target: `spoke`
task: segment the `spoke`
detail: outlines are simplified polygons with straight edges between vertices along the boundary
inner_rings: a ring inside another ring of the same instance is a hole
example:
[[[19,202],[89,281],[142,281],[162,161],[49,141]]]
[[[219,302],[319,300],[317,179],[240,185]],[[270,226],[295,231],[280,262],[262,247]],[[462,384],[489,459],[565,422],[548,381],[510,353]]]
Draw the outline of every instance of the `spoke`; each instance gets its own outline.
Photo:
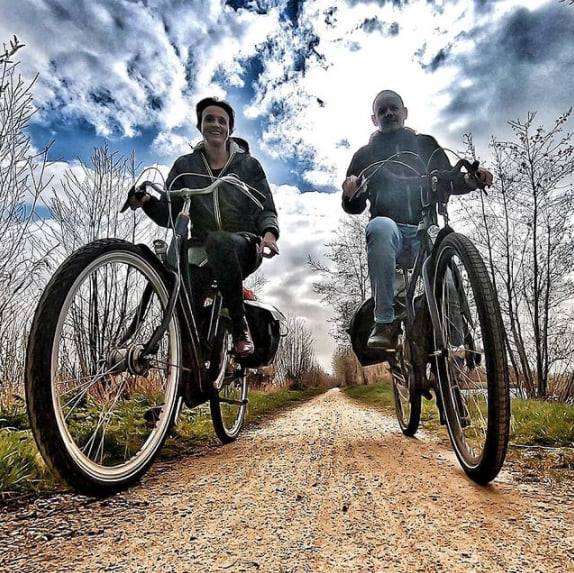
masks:
[[[151,363],[157,364],[161,366],[166,366],[181,370],[182,371],[189,372],[193,372],[193,370],[189,368],[179,365],[174,364],[164,361],[158,360],[154,358],[150,360],[150,362]],[[151,366],[150,369],[158,370],[162,369],[158,366]]]
[[[115,369],[121,362],[121,360],[107,370],[102,373],[94,375],[94,380],[85,388],[79,394],[77,399],[74,404],[69,411],[65,416],[64,420],[67,420],[75,408],[86,394],[90,388]],[[73,398],[62,407],[62,411],[75,399]]]
[[[83,452],[89,457],[99,429],[105,424],[107,425],[109,419],[114,408],[118,401],[120,396],[124,389],[126,384],[124,379],[119,386],[115,396],[110,406],[107,410],[103,409],[100,414],[95,429],[87,443],[86,443],[82,449]],[[85,452],[85,448],[89,445],[87,444],[91,444],[88,452]],[[105,432],[105,427],[102,436],[102,441],[99,443],[103,444],[103,436]]]
[[[57,385],[62,385],[66,384],[70,382],[79,382],[83,380],[87,380],[87,382],[83,382],[69,389],[59,393],[59,396],[62,397],[74,391],[84,387],[92,383],[92,379],[99,374],[91,375],[76,378],[71,378],[67,379],[57,382]]]

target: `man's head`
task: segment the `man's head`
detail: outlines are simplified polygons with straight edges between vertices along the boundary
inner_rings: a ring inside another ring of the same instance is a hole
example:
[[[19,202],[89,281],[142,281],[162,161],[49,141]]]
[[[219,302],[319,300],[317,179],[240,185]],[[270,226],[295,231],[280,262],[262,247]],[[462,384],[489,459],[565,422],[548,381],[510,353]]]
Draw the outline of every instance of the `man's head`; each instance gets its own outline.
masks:
[[[222,138],[227,139],[233,131],[234,125],[234,111],[230,104],[224,101],[214,97],[203,98],[196,106],[197,127],[205,139],[217,139]]]
[[[383,90],[377,94],[373,102],[373,109],[372,120],[374,125],[378,127],[379,131],[384,132],[392,131],[403,127],[408,115],[408,110],[405,106],[401,96],[397,93],[391,90]]]

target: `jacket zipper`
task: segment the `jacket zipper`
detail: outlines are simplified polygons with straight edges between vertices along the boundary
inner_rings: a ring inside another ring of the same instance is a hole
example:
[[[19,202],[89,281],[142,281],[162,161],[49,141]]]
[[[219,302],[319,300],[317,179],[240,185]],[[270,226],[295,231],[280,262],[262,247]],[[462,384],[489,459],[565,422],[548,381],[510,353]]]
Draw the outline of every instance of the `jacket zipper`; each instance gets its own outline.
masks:
[[[222,230],[222,223],[220,207],[218,193],[219,195],[219,187],[213,192],[213,197],[214,213],[218,230]],[[202,153],[202,157],[207,169],[208,173],[212,179],[215,179],[214,175],[204,154]],[[229,166],[234,155],[234,153],[231,153],[226,163],[220,172],[219,176],[223,175],[225,171]]]
[[[412,197],[410,185],[411,184],[407,183],[407,196],[408,206],[409,220],[409,224],[413,224],[412,221],[413,221],[412,202]]]

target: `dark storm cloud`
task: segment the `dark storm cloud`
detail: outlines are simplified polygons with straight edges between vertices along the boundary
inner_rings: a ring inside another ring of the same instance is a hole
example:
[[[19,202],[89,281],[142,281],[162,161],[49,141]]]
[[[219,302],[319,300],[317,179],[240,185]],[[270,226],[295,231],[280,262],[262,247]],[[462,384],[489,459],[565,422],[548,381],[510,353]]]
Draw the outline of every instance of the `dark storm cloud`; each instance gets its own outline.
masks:
[[[237,11],[238,10],[243,9],[259,14],[266,14],[267,10],[266,3],[253,0],[226,0],[225,4],[230,7]]]
[[[476,37],[476,48],[472,54],[457,58],[453,57],[453,61],[460,69],[460,79],[468,78],[473,84],[451,88],[452,101],[444,111],[447,119],[463,123],[465,128],[484,135],[495,131],[498,126],[529,111],[539,111],[545,121],[560,114],[574,103],[574,76],[571,72],[574,62],[574,10],[566,6],[551,4],[534,11],[520,8],[505,17],[490,34],[485,28],[470,33]]]

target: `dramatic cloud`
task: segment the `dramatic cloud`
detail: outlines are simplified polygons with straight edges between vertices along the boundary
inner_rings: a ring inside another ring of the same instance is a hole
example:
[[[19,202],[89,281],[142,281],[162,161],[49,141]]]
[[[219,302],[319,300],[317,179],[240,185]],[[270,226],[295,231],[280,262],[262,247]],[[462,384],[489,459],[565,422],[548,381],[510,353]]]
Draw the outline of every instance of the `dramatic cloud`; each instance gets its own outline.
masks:
[[[528,111],[538,111],[540,120],[551,121],[574,104],[574,9],[564,4],[551,4],[536,10],[520,8],[509,13],[493,28],[483,27],[475,31],[475,48],[472,52],[453,58],[452,65],[459,69],[461,81],[450,86],[451,100],[444,112],[448,123],[454,124],[458,130],[471,128],[481,133],[497,131],[507,121],[520,116],[524,118]]]
[[[208,94],[226,95],[223,86],[213,82],[217,73],[230,85],[242,85],[240,61],[254,54],[257,45],[265,39],[276,25],[278,15],[273,10],[262,16],[245,10],[236,11],[217,2],[199,4],[157,0],[144,3],[112,0],[65,2],[61,1],[21,0],[17,3],[0,0],[2,12],[11,16],[0,23],[0,35],[6,39],[15,33],[28,45],[23,57],[23,68],[28,77],[39,74],[35,96],[40,112],[37,120],[49,125],[72,121],[91,124],[98,134],[108,137],[135,136],[147,127],[158,133],[156,140],[158,150],[163,153],[173,151],[175,138],[170,143],[170,135],[179,128],[186,135],[192,135],[195,123],[194,104],[199,97]]]
[[[318,258],[341,216],[339,187],[353,152],[367,141],[374,128],[370,120],[372,98],[383,87],[400,91],[409,109],[408,125],[420,132],[432,133],[445,147],[460,148],[462,133],[472,131],[479,146],[493,133],[500,135],[507,121],[537,109],[540,119],[548,122],[574,104],[574,8],[554,0],[457,0],[439,1],[305,0],[205,0],[201,2],[106,0],[0,0],[0,37],[5,41],[15,33],[28,45],[21,53],[23,76],[38,77],[34,92],[39,111],[31,130],[33,142],[38,148],[54,137],[53,158],[88,158],[92,145],[110,141],[113,148],[128,154],[133,146],[146,161],[169,164],[196,139],[194,105],[199,98],[209,94],[228,97],[237,108],[237,133],[250,141],[254,155],[260,159],[274,187],[282,231],[279,257],[263,265],[269,279],[265,296],[283,310],[306,318],[312,327],[323,364],[328,365],[333,344],[328,335],[328,313],[311,289],[314,278],[306,262],[309,254]],[[66,168],[64,163],[54,166],[54,174]]]
[[[340,205],[340,195],[314,192],[304,193],[292,186],[273,186],[273,193],[279,216],[281,231],[279,243],[280,255],[268,261],[264,261],[262,269],[269,281],[263,292],[263,298],[275,305],[284,312],[306,319],[314,335],[318,357],[325,368],[330,368],[334,344],[328,333],[331,325],[326,321],[331,317],[329,308],[322,304],[313,290],[313,284],[319,277],[313,274],[307,262],[309,256],[323,261],[324,244],[330,241],[341,217],[345,216]]]
[[[291,157],[310,187],[332,188],[340,183],[353,151],[367,142],[373,127],[370,120],[371,103],[375,94],[384,87],[395,89],[402,94],[409,108],[408,124],[419,131],[431,133],[447,147],[460,147],[462,133],[469,130],[487,138],[501,123],[516,116],[522,109],[510,86],[514,83],[512,51],[521,50],[511,42],[521,42],[538,28],[548,28],[551,18],[570,18],[573,13],[571,7],[551,5],[531,13],[541,2],[521,2],[510,0],[495,2],[369,2],[338,3],[322,0],[309,0],[301,5],[295,23],[285,27],[281,36],[273,38],[265,45],[262,69],[256,84],[256,92],[247,114],[262,121],[264,151],[275,157]],[[538,49],[556,59],[553,69],[568,61],[567,70],[573,67],[567,54],[573,49],[569,24],[561,23],[556,38]],[[485,121],[485,97],[497,107],[496,121]],[[497,84],[509,85],[494,102],[490,95],[497,94]],[[546,91],[553,110],[562,101]],[[532,23],[543,12],[548,12],[546,23]],[[562,93],[571,93],[570,78],[561,89]],[[525,82],[529,87],[533,82],[525,79],[514,84],[518,90]],[[547,71],[536,75],[534,81],[545,80]],[[533,69],[517,69],[524,77]],[[498,68],[497,52],[503,64]],[[521,20],[527,26],[526,31],[520,27]]]

